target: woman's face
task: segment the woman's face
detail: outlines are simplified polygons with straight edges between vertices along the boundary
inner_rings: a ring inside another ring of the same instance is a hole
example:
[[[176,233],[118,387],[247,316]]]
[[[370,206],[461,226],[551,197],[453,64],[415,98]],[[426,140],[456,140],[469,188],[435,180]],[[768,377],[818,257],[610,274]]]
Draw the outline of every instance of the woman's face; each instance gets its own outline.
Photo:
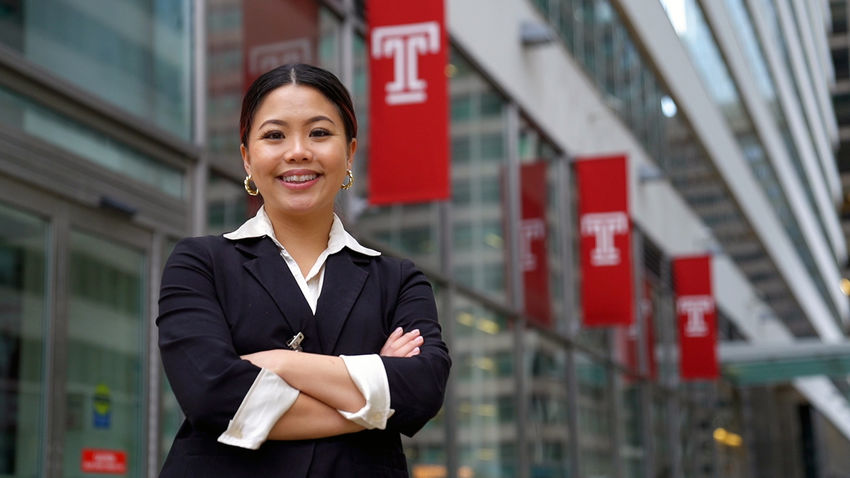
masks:
[[[263,197],[267,212],[271,215],[281,214],[293,216],[332,214],[335,197],[345,179],[356,149],[356,139],[347,142],[343,121],[335,105],[317,90],[309,86],[286,85],[269,92],[256,110],[246,144],[240,146],[245,170],[252,178]]]

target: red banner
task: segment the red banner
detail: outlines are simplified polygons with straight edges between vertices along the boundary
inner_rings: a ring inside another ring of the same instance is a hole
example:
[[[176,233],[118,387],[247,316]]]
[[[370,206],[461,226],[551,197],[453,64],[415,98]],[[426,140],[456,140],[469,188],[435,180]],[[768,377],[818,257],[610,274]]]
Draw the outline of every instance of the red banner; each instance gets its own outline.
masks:
[[[448,62],[448,44],[444,21],[444,0],[421,0],[413,2],[399,2],[395,0],[368,0],[370,70],[370,112],[369,201],[373,204],[386,204],[443,200],[449,197],[449,162],[448,81],[445,73]]]
[[[520,169],[521,187],[520,257],[523,274],[525,311],[533,321],[549,327],[552,322],[547,246],[546,241],[547,233],[546,210],[547,197],[546,162],[540,161],[522,164]]]
[[[673,262],[674,283],[676,296],[676,308],[678,319],[680,354],[680,376],[685,380],[714,379],[718,378],[716,311],[712,289],[711,268],[711,256],[694,256],[690,257],[676,258]]]
[[[93,449],[83,449],[81,459],[81,471],[87,473],[113,474],[122,475],[127,473],[127,459],[126,452],[117,450]]]
[[[314,0],[243,0],[242,30],[243,34],[243,91],[247,90],[251,83],[262,74],[278,66],[289,63],[308,63],[313,64],[317,62],[316,48],[318,35],[318,2]]]
[[[584,325],[591,327],[597,326],[630,325],[634,322],[631,231],[631,225],[628,200],[627,160],[625,156],[582,159],[576,162],[576,179],[579,192],[578,213],[582,273],[581,294],[584,312]]]

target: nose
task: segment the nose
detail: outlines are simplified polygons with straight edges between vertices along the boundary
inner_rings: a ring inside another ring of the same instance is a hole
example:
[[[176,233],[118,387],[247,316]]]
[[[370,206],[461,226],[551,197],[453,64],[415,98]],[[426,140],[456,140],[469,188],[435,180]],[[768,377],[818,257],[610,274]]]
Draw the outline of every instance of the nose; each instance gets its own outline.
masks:
[[[309,139],[298,136],[294,136],[289,143],[289,148],[286,150],[284,159],[288,162],[295,162],[308,161],[312,159],[312,152],[309,147]]]

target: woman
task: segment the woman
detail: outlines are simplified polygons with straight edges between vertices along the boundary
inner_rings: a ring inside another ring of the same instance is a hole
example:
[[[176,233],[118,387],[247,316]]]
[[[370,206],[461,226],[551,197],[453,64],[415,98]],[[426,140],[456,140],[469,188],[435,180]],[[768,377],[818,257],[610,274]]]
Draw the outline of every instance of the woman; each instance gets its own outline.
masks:
[[[178,432],[160,476],[283,477],[408,477],[399,432],[411,436],[439,411],[450,366],[447,348],[442,340],[432,291],[424,276],[410,261],[388,258],[360,245],[347,233],[333,211],[336,193],[352,184],[351,164],[357,147],[357,124],[349,94],[333,74],[312,66],[297,64],[282,66],[257,78],[244,97],[240,122],[241,148],[248,194],[262,194],[264,206],[238,229],[223,236],[184,239],[174,249],[163,274],[158,320],[159,344],[165,371],[186,418]]]

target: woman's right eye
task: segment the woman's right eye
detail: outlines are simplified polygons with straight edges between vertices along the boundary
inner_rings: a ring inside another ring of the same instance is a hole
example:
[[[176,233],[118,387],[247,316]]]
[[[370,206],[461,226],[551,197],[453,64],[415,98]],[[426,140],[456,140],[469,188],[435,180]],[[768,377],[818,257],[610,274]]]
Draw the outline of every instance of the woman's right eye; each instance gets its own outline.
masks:
[[[266,132],[261,136],[264,139],[275,139],[273,140],[283,139],[284,137],[282,132],[274,130]]]

